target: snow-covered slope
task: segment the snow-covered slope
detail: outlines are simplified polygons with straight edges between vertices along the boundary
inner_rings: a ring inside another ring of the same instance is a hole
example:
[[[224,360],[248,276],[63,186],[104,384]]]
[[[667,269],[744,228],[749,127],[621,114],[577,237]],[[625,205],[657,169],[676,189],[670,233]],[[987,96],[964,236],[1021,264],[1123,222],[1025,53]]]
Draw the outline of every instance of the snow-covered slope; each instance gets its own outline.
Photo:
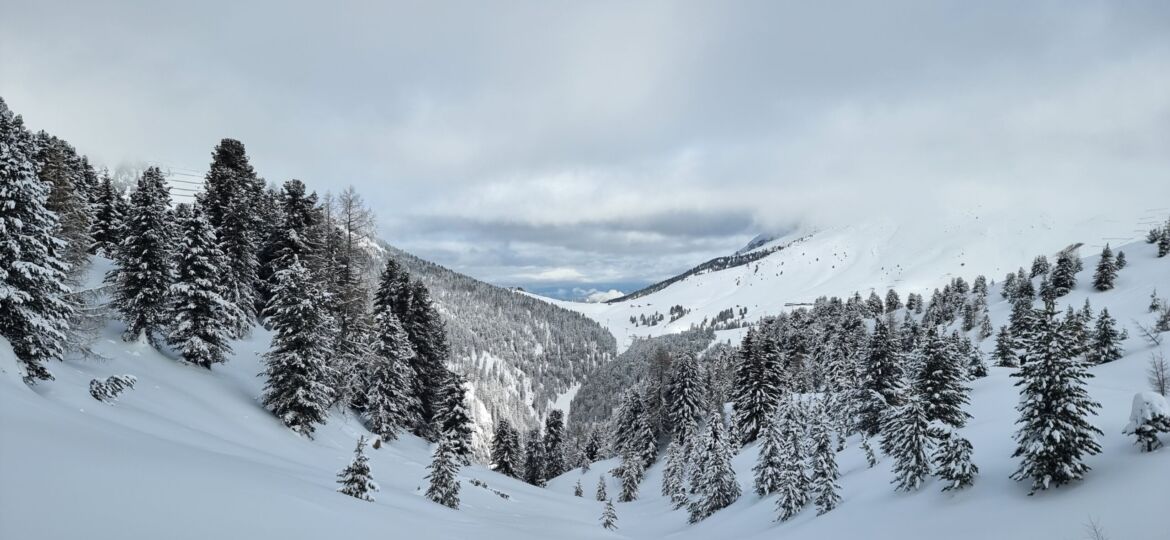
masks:
[[[571,495],[579,470],[550,481],[548,489],[534,488],[473,465],[462,471],[461,509],[450,510],[422,498],[430,448],[409,436],[370,453],[373,476],[383,489],[372,504],[335,493],[334,475],[349,462],[355,439],[366,432],[356,420],[335,413],[312,441],[291,433],[257,403],[262,384],[258,354],[267,349],[268,335],[262,330],[236,345],[231,361],[210,371],[185,365],[142,344],[119,341],[119,324],[109,325],[95,347],[108,361],[73,359],[50,366],[58,379],[29,389],[18,378],[10,347],[0,339],[0,538],[39,539],[74,538],[311,538],[354,537],[528,539],[567,538],[934,538],[1077,539],[1090,519],[1098,521],[1111,538],[1156,539],[1169,537],[1163,513],[1170,475],[1170,450],[1142,454],[1121,431],[1128,419],[1133,393],[1145,390],[1144,365],[1152,349],[1137,334],[1134,321],[1149,321],[1148,296],[1153,287],[1170,294],[1170,258],[1155,259],[1150,245],[1123,245],[1131,264],[1120,273],[1115,291],[1092,292],[1087,282],[1096,258],[1087,257],[1078,288],[1060,302],[1079,306],[1088,296],[1097,310],[1105,306],[1131,334],[1123,359],[1094,369],[1089,391],[1103,406],[1094,423],[1104,431],[1103,454],[1087,459],[1093,469],[1084,482],[1029,497],[1026,486],[1007,479],[1017,464],[1011,455],[1017,394],[1007,369],[993,368],[990,376],[973,383],[970,411],[975,417],[963,432],[974,444],[974,459],[982,472],[972,488],[944,495],[933,481],[916,493],[894,493],[887,459],[868,470],[854,440],[839,457],[843,500],[840,508],[820,517],[810,508],[786,524],[774,522],[774,500],[757,498],[749,489],[756,448],[749,447],[734,459],[745,494],[739,501],[695,526],[659,496],[660,465],[649,470],[638,502],[617,504],[619,530],[606,532],[598,525],[601,503]],[[96,401],[87,394],[90,379],[132,373],[139,383],[112,405]],[[1005,322],[1009,308],[993,288],[990,310],[996,326]],[[591,496],[599,474],[615,464],[597,463],[581,482]],[[479,478],[509,498],[469,483]],[[609,479],[609,492],[616,495],[618,483]],[[1170,338],[1161,351],[1170,355]]]
[[[549,300],[558,305],[581,312],[608,328],[617,339],[619,353],[635,338],[679,332],[730,309],[746,323],[791,307],[785,305],[810,302],[819,296],[843,296],[875,290],[882,296],[892,287],[904,298],[908,292],[928,293],[958,275],[969,281],[980,273],[995,281],[1041,254],[1053,254],[1073,244],[1083,244],[1081,256],[1095,255],[1108,242],[1114,246],[1140,239],[1151,226],[1165,221],[1167,209],[1132,213],[1119,211],[1074,222],[1060,222],[1041,213],[1033,216],[968,214],[945,219],[892,219],[814,230],[796,230],[756,247],[753,252],[782,248],[750,264],[690,275],[654,292],[619,302],[591,304]],[[632,321],[657,315],[664,319],[654,326]],[[672,321],[669,309],[679,305],[686,314]]]

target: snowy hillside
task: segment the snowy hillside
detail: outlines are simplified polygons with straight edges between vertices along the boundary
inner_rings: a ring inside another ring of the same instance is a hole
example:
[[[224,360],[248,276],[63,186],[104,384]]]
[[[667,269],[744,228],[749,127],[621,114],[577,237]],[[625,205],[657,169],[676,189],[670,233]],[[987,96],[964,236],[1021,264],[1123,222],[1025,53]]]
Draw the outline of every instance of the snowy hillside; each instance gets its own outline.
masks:
[[[973,382],[970,411],[974,418],[963,432],[973,443],[980,474],[972,487],[954,494],[942,494],[934,480],[915,493],[894,493],[887,458],[868,469],[855,438],[839,457],[843,501],[838,509],[819,517],[811,507],[789,522],[776,524],[773,498],[758,499],[750,489],[756,447],[748,446],[733,461],[745,494],[731,506],[694,526],[659,495],[661,463],[648,471],[638,502],[617,504],[618,530],[606,532],[597,524],[603,505],[591,499],[599,475],[616,464],[613,460],[596,464],[583,476],[577,469],[553,480],[542,490],[473,465],[462,470],[461,509],[452,510],[427,501],[421,494],[430,448],[410,435],[370,453],[374,479],[382,486],[375,503],[367,503],[335,493],[335,474],[348,463],[356,437],[366,433],[358,421],[334,413],[311,441],[290,431],[256,402],[261,390],[259,354],[267,348],[268,333],[259,329],[250,339],[236,343],[231,361],[210,371],[183,364],[143,344],[120,341],[120,325],[111,322],[94,348],[109,360],[72,359],[50,366],[58,380],[28,388],[19,380],[10,346],[0,340],[0,518],[0,538],[318,538],[334,536],[428,538],[809,538],[1085,538],[1084,524],[1096,520],[1111,538],[1144,539],[1168,538],[1163,509],[1170,475],[1170,450],[1144,454],[1121,431],[1127,421],[1133,393],[1147,389],[1143,370],[1152,348],[1139,337],[1132,321],[1147,322],[1150,289],[1170,292],[1170,258],[1155,259],[1150,245],[1123,245],[1130,263],[1119,275],[1115,291],[1095,292],[1087,282],[1096,257],[1087,257],[1078,287],[1059,304],[1078,306],[1088,297],[1096,310],[1106,306],[1130,333],[1124,359],[1094,368],[1089,391],[1103,406],[1093,422],[1103,430],[1102,453],[1087,460],[1093,469],[1083,482],[1029,498],[1026,485],[1008,479],[1016,464],[1011,456],[1017,394],[1006,368],[991,368],[990,376]],[[139,382],[111,405],[96,401],[87,393],[90,379],[132,373]],[[1005,322],[1009,307],[993,287],[989,314],[997,326]],[[508,499],[470,483],[474,478],[508,495]],[[573,486],[580,478],[586,497],[572,497]],[[617,493],[616,479],[608,478],[608,491]],[[1162,352],[1170,355],[1170,342],[1163,342]]]
[[[797,230],[756,247],[752,252],[775,250],[760,260],[722,270],[695,273],[643,296],[601,305],[549,300],[555,304],[584,313],[610,330],[618,341],[618,352],[625,349],[633,338],[673,333],[714,321],[723,311],[732,313],[732,323],[749,323],[790,308],[790,304],[810,303],[819,296],[838,296],[875,291],[882,295],[891,287],[903,296],[911,292],[926,294],[955,276],[969,280],[980,274],[998,282],[1008,272],[1028,264],[1036,254],[1052,254],[1074,244],[1083,244],[1081,256],[1096,254],[1107,242],[1115,246],[1140,239],[1150,227],[1164,221],[1167,209],[1117,211],[1072,223],[1058,223],[1042,214],[1026,218],[1019,215],[967,215],[947,220],[916,221],[910,217],[813,230]],[[675,319],[671,308],[684,315]],[[658,317],[661,322],[645,323]]]

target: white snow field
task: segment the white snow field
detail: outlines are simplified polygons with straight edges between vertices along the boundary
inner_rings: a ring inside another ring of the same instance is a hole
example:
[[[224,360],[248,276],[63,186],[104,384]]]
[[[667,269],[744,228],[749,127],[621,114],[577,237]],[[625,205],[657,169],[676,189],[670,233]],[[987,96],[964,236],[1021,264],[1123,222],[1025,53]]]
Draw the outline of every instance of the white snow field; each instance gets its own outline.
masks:
[[[1153,348],[1139,336],[1134,322],[1152,323],[1147,307],[1152,288],[1170,297],[1170,258],[1156,259],[1153,246],[1140,243],[1121,246],[1129,261],[1111,292],[1095,292],[1089,282],[1097,257],[1087,256],[1076,290],[1059,302],[1079,307],[1089,297],[1096,313],[1104,306],[1130,334],[1124,359],[1094,368],[1089,392],[1103,405],[1093,423],[1104,431],[1102,454],[1086,459],[1092,469],[1083,482],[1028,496],[1028,485],[1008,479],[1018,463],[1011,457],[1017,397],[1008,369],[991,367],[991,376],[972,382],[970,425],[961,431],[972,443],[980,473],[972,488],[944,494],[935,480],[913,493],[894,493],[888,458],[869,470],[854,438],[839,456],[843,500],[838,508],[819,517],[811,507],[787,523],[775,523],[774,499],[756,497],[751,489],[755,447],[745,448],[734,461],[745,494],[734,504],[695,526],[660,496],[661,463],[648,470],[638,502],[616,504],[619,529],[608,532],[598,524],[603,505],[592,499],[598,476],[616,464],[613,460],[595,464],[587,474],[575,469],[537,489],[475,465],[462,470],[461,508],[453,511],[423,498],[430,448],[410,435],[369,453],[372,472],[381,489],[371,504],[336,493],[335,474],[348,464],[357,436],[367,433],[357,420],[335,412],[311,441],[288,430],[257,403],[263,385],[260,356],[270,337],[262,328],[236,346],[232,360],[209,371],[184,364],[141,343],[123,343],[119,324],[111,322],[95,346],[109,360],[73,359],[49,366],[57,379],[30,388],[21,383],[9,343],[0,340],[0,539],[172,539],[471,538],[494,539],[604,538],[979,539],[1081,539],[1090,520],[1099,523],[1110,539],[1170,539],[1170,448],[1143,454],[1122,431],[1127,423],[1134,394],[1148,389],[1143,372]],[[95,400],[87,393],[90,379],[132,373],[139,382],[110,405]],[[794,301],[820,294],[850,294],[853,289],[824,290],[810,271],[801,274],[809,292],[790,291]],[[844,229],[837,236],[853,260],[870,260],[857,273],[878,264],[879,256],[852,244]],[[1008,307],[994,287],[989,298],[996,327],[1006,320]],[[507,500],[468,481],[477,479],[511,496]],[[921,287],[942,285],[941,276],[921,276]],[[576,480],[581,478],[586,498],[572,496]],[[680,284],[698,298],[707,287]],[[609,479],[609,495],[618,494],[617,481]],[[1009,265],[1012,269],[1031,260],[1030,254]],[[747,292],[735,291],[737,302],[748,302]],[[1170,334],[1160,350],[1170,356]],[[914,247],[893,245],[905,254]]]

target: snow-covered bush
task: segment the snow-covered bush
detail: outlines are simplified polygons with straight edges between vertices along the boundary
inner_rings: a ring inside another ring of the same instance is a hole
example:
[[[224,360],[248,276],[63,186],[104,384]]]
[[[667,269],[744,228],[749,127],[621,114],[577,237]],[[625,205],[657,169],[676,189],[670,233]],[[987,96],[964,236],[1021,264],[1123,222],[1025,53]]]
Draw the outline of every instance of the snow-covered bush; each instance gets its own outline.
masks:
[[[1129,435],[1134,435],[1137,439],[1136,443],[1146,452],[1154,450],[1162,446],[1161,442],[1158,438],[1158,433],[1170,433],[1170,406],[1164,396],[1155,392],[1141,392],[1134,395],[1129,422],[1122,433]]]
[[[103,381],[98,379],[91,380],[89,389],[91,396],[100,401],[109,402],[116,400],[117,396],[126,389],[133,388],[137,381],[136,377],[132,375],[123,375],[119,376],[115,375],[109,377]]]

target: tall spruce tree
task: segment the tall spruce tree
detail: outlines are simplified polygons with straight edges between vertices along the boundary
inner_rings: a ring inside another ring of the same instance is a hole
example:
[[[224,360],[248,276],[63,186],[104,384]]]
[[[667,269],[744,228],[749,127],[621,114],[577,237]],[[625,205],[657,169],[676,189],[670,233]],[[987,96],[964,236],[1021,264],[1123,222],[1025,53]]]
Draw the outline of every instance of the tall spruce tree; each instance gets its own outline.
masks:
[[[544,441],[545,445],[546,469],[546,475],[550,478],[555,478],[566,471],[564,455],[564,412],[553,408],[546,419]]]
[[[121,211],[122,207],[121,194],[115,186],[109,174],[105,173],[102,177],[99,185],[95,203],[95,214],[91,226],[90,234],[92,241],[88,253],[113,257],[116,252],[116,248],[122,237],[121,228],[124,217]]]
[[[317,207],[317,197],[315,193],[309,194],[303,181],[293,179],[284,183],[279,196],[280,222],[277,227],[271,229],[257,257],[258,293],[261,305],[266,305],[276,284],[275,274],[282,268],[287,267],[292,258],[296,257],[312,270],[320,248],[317,241],[320,213]],[[321,280],[329,277],[317,274],[317,279]]]
[[[927,339],[922,352],[922,364],[915,381],[915,390],[923,399],[928,421],[938,421],[953,427],[962,427],[970,416],[962,407],[968,403],[969,388],[965,387],[965,363],[953,346],[953,342],[939,335],[936,329],[932,328],[927,332]]]
[[[236,306],[224,298],[225,288],[221,280],[224,262],[215,240],[214,231],[198,204],[191,209],[191,214],[180,223],[182,238],[175,255],[177,265],[175,278],[169,289],[171,327],[167,337],[168,344],[178,350],[185,361],[209,369],[212,365],[225,362],[231,351],[229,340],[243,315]]]
[[[895,478],[892,483],[898,491],[912,491],[918,489],[930,473],[930,462],[927,457],[933,447],[933,442],[927,408],[922,398],[917,395],[910,395],[902,405],[888,411],[882,432],[883,438],[881,442],[883,451],[894,459],[894,468]]]
[[[495,426],[493,441],[491,447],[491,465],[496,472],[515,478],[519,477],[519,467],[521,463],[521,455],[518,434],[507,419],[501,419]]]
[[[543,486],[546,479],[544,468],[545,467],[544,456],[544,446],[539,429],[533,429],[530,430],[526,438],[525,445],[524,475],[523,480],[532,485],[539,486]]]
[[[356,498],[372,502],[374,499],[371,493],[378,490],[378,486],[372,481],[368,458],[364,453],[364,448],[366,444],[366,438],[360,437],[354,452],[354,457],[350,464],[338,474],[337,479],[341,487],[336,491]]]
[[[1109,314],[1108,310],[1103,308],[1097,320],[1090,347],[1087,353],[1087,360],[1092,364],[1099,364],[1111,362],[1121,358],[1124,354],[1120,343],[1129,337],[1125,330],[1118,331],[1115,320]]]
[[[1117,273],[1118,268],[1109,245],[1107,243],[1102,251],[1094,276],[1093,283],[1095,288],[1100,291],[1106,291],[1113,288]]]
[[[673,369],[667,393],[669,423],[676,443],[683,443],[694,439],[706,408],[706,398],[703,386],[703,375],[697,358],[692,354],[684,354],[671,365]]]
[[[68,300],[71,291],[66,282],[68,267],[59,256],[65,244],[55,235],[58,225],[57,216],[46,208],[50,187],[38,179],[33,156],[33,141],[21,118],[11,112],[0,98],[0,210],[0,277],[0,335],[9,340],[24,372],[23,377],[27,384],[54,379],[44,363],[63,357],[66,332],[73,309]]]
[[[1031,272],[1029,277],[1033,278],[1048,273],[1050,269],[1049,261],[1045,255],[1039,255],[1034,258],[1031,268]]]
[[[783,458],[783,446],[784,442],[782,429],[783,419],[777,410],[770,417],[761,438],[761,443],[754,468],[753,466],[755,492],[762,497],[769,495],[781,488],[781,470]]]
[[[1019,481],[1031,480],[1031,493],[1062,485],[1081,478],[1090,469],[1083,461],[1085,456],[1099,453],[1101,449],[1096,438],[1103,433],[1087,421],[1101,406],[1089,397],[1085,384],[1092,375],[1068,348],[1068,337],[1063,335],[1065,328],[1057,318],[1055,307],[1049,302],[1037,322],[1037,329],[1026,349],[1026,361],[1018,372],[1012,375],[1020,379],[1015,384],[1021,388],[1019,428],[1014,437],[1018,446],[1012,456],[1021,458],[1020,466],[1011,477]]]
[[[1001,326],[997,334],[993,354],[996,361],[995,365],[999,367],[1019,367],[1019,359],[1015,350],[1017,346],[1011,332],[1007,326]]]
[[[118,247],[114,269],[107,274],[106,281],[114,286],[111,303],[126,324],[124,339],[131,340],[142,336],[153,343],[167,325],[167,292],[173,280],[171,248],[173,238],[168,215],[170,196],[161,171],[156,167],[150,167],[143,172],[130,199],[131,207],[123,230],[124,236]]]
[[[413,397],[410,392],[411,376],[410,361],[414,354],[405,331],[392,310],[382,309],[375,312],[376,336],[373,359],[366,375],[364,409],[364,414],[371,431],[379,435],[384,442],[396,439],[399,432],[413,425],[411,415]]]
[[[639,488],[640,483],[644,477],[645,469],[643,461],[636,453],[630,453],[622,456],[622,461],[620,469],[621,490],[618,500],[620,502],[632,502],[638,498]]]
[[[779,413],[783,416],[782,431],[781,470],[779,496],[777,500],[778,519],[782,521],[789,519],[801,511],[809,502],[810,481],[805,469],[805,435],[796,406],[791,400],[782,400]]]
[[[58,219],[55,235],[63,242],[59,255],[68,267],[72,278],[76,280],[88,261],[88,249],[92,243],[90,230],[93,219],[93,209],[90,203],[92,194],[88,179],[94,173],[86,160],[77,154],[75,149],[67,142],[42,131],[36,135],[37,152],[35,156],[41,181],[50,185],[49,197],[45,202],[45,207],[56,215]]]
[[[734,502],[742,493],[731,464],[732,452],[732,444],[726,432],[721,413],[716,411],[709,417],[700,449],[700,485],[695,494],[695,499],[690,505],[690,519],[692,523],[700,521]]]
[[[684,444],[673,440],[668,447],[666,463],[664,467],[661,494],[671,500],[672,508],[677,510],[689,502],[687,494],[686,481],[687,462]]]
[[[333,399],[333,389],[328,386],[325,365],[329,339],[325,334],[329,327],[328,315],[323,306],[325,300],[320,290],[313,282],[306,267],[298,260],[294,259],[289,267],[279,271],[272,299],[266,310],[266,315],[273,330],[272,344],[269,352],[265,354],[267,379],[262,403],[294,431],[311,437],[316,425],[325,422],[329,405]]]
[[[743,445],[756,440],[766,424],[776,402],[782,394],[782,368],[781,352],[774,342],[764,335],[753,335],[751,329],[741,348],[741,361],[735,373],[735,385],[733,391],[736,430]]]
[[[890,407],[899,405],[901,400],[903,375],[896,337],[890,327],[889,323],[877,322],[870,337],[863,366],[858,408],[858,429],[870,436],[876,435],[880,430],[882,414]]]
[[[810,481],[810,486],[817,509],[817,514],[821,515],[834,509],[839,504],[841,499],[839,493],[840,487],[836,482],[839,476],[835,455],[830,435],[829,419],[822,413],[812,427],[811,432],[812,452],[810,456],[810,469],[812,473]]]
[[[227,270],[224,281],[228,284],[228,298],[251,320],[256,316],[257,248],[259,241],[259,215],[256,211],[257,202],[263,193],[264,185],[251,166],[242,143],[233,139],[223,139],[213,151],[211,165],[205,179],[205,191],[200,198],[207,212],[209,221],[216,228],[218,241],[227,261]],[[237,337],[241,337],[249,331],[248,327],[237,328]],[[301,264],[309,263],[302,259]]]
[[[409,294],[405,316],[400,317],[416,352],[412,366],[414,373],[412,390],[419,410],[412,416],[418,418],[419,424],[414,427],[415,434],[430,440],[437,437],[433,422],[439,407],[439,395],[447,376],[446,362],[449,355],[449,347],[443,322],[431,299],[429,292],[425,285],[417,280],[408,285]]]
[[[458,443],[455,439],[455,434],[451,432],[444,432],[436,446],[432,462],[427,468],[431,472],[425,477],[430,480],[425,496],[432,501],[454,509],[458,509],[460,486],[457,476],[460,468],[461,460],[457,452]]]
[[[466,402],[465,380],[462,375],[445,369],[447,376],[438,394],[438,407],[435,418],[436,429],[442,436],[449,440],[452,452],[461,465],[469,465],[472,452],[472,424]]]

